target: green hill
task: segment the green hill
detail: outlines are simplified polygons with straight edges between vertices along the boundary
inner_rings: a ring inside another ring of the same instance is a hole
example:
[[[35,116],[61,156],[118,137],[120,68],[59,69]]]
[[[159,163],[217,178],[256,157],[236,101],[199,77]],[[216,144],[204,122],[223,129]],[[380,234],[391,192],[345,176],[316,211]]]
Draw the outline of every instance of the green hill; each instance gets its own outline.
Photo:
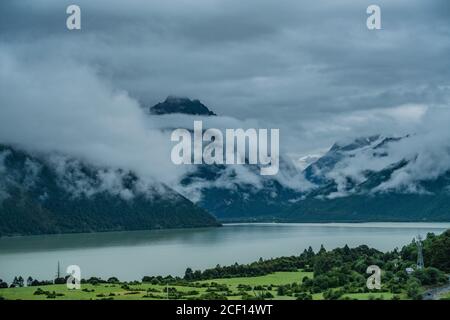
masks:
[[[106,231],[218,226],[216,219],[207,212],[166,186],[156,183],[149,188],[132,172],[115,169],[100,168],[87,165],[76,160],[59,156],[49,157],[38,155],[32,155],[9,146],[0,146],[0,236],[59,233]]]

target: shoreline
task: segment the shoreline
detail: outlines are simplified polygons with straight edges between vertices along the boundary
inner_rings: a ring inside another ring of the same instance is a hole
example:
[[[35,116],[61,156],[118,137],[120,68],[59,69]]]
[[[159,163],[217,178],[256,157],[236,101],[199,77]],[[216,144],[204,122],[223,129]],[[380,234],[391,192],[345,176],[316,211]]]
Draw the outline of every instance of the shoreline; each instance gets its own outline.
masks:
[[[180,231],[193,230],[207,230],[226,227],[224,226],[254,225],[267,226],[271,225],[302,226],[318,226],[341,227],[368,227],[391,228],[412,226],[415,224],[422,228],[429,228],[433,229],[450,228],[450,221],[368,221],[350,222],[336,221],[314,222],[297,222],[275,221],[226,221],[218,220],[220,224],[213,226],[186,227],[164,228],[144,229],[122,230],[113,230],[101,231],[83,232],[53,233],[6,235],[0,236],[0,241],[6,239],[24,238],[46,236],[86,235],[101,234],[112,234],[150,232]],[[441,227],[435,226],[440,224],[445,225]]]

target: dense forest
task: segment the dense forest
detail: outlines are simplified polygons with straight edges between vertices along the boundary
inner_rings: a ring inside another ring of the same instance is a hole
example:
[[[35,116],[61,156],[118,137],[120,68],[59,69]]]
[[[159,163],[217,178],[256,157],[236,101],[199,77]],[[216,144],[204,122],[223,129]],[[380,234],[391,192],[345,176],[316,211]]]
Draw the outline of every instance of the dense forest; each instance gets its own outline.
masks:
[[[220,225],[213,216],[166,186],[147,187],[133,172],[94,167],[75,160],[62,157],[49,158],[30,154],[10,147],[0,145],[0,236],[59,233],[125,230],[137,230],[169,228],[216,226]]]
[[[417,247],[414,241],[410,244],[405,246],[400,250],[396,249],[392,251],[384,253],[364,245],[354,248],[350,248],[346,246],[328,251],[323,246],[316,254],[311,247],[297,256],[283,257],[265,260],[264,259],[248,264],[236,264],[229,266],[220,266],[202,271],[198,270],[194,271],[190,268],[187,269],[184,278],[186,280],[202,280],[216,278],[259,276],[278,271],[294,271],[298,269],[303,269],[306,271],[313,271],[317,276],[337,269],[352,270],[365,275],[366,269],[369,265],[378,265],[382,270],[393,272],[398,271],[402,274],[405,269],[416,264],[417,258]],[[450,229],[438,236],[430,232],[423,242],[423,250],[424,258],[428,267],[436,268],[444,272],[450,273]]]
[[[298,256],[284,257],[266,260],[260,259],[259,261],[244,265],[236,264],[229,266],[220,266],[202,271],[188,268],[185,273],[184,280],[193,281],[220,278],[245,277],[260,276],[279,271],[294,271],[300,269],[313,272],[315,276],[311,279],[305,279],[300,283],[279,290],[292,291],[303,294],[299,297],[309,298],[312,293],[326,292],[329,298],[338,298],[345,293],[355,293],[368,292],[366,285],[367,275],[366,271],[368,266],[375,265],[381,268],[383,288],[395,294],[405,291],[410,299],[420,299],[423,286],[441,285],[449,282],[446,273],[450,273],[450,229],[441,235],[437,236],[431,232],[423,242],[423,253],[426,267],[422,269],[416,269],[417,253],[417,246],[415,241],[399,250],[397,249],[384,253],[364,245],[354,248],[345,247],[327,251],[323,246],[316,254],[311,247]],[[410,275],[406,270],[411,267],[415,270]]]

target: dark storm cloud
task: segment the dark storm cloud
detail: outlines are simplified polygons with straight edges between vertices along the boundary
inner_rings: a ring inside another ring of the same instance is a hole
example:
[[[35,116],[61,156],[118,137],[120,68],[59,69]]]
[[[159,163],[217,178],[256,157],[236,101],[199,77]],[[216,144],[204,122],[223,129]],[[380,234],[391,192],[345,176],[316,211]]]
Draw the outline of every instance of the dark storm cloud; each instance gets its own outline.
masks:
[[[385,110],[387,115],[397,114],[395,110],[411,111],[403,105],[420,105],[423,109],[447,106],[449,99],[450,8],[447,0],[314,1],[310,0],[217,0],[89,1],[30,0],[26,1],[0,1],[0,44],[20,60],[35,64],[44,59],[66,59],[94,69],[103,81],[110,83],[113,88],[126,91],[143,105],[150,106],[171,93],[201,99],[217,113],[238,118],[255,118],[285,129],[286,141],[292,140],[299,152],[326,147],[339,137],[370,134],[380,130],[387,134],[396,134],[399,130],[410,131],[415,127],[404,127],[401,119],[410,119],[408,114],[388,120],[374,116]],[[69,32],[65,28],[65,8],[72,3],[80,5],[82,12],[82,31]],[[369,31],[366,27],[366,7],[374,3],[382,6],[382,31]],[[356,119],[353,123],[345,119]]]

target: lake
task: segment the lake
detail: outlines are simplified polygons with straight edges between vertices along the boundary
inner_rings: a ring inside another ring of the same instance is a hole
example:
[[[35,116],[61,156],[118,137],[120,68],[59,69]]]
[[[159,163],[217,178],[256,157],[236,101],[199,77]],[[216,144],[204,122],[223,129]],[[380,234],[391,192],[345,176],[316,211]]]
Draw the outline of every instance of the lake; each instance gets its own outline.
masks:
[[[212,228],[100,233],[33,236],[0,238],[0,278],[9,283],[17,274],[26,277],[31,276],[40,280],[49,280],[55,277],[59,260],[62,274],[68,265],[78,265],[81,269],[82,277],[98,276],[105,279],[113,275],[122,280],[139,280],[145,275],[183,275],[186,268],[201,269],[213,267],[217,264],[228,265],[235,262],[244,263],[255,261],[261,257],[266,258],[300,254],[306,248],[311,245],[315,251],[323,244],[327,250],[346,245],[352,247],[365,244],[383,251],[391,250],[406,244],[419,234],[424,236],[429,232],[440,233],[449,228],[450,223],[362,223],[296,224],[260,223],[256,224],[227,224],[220,228]]]

